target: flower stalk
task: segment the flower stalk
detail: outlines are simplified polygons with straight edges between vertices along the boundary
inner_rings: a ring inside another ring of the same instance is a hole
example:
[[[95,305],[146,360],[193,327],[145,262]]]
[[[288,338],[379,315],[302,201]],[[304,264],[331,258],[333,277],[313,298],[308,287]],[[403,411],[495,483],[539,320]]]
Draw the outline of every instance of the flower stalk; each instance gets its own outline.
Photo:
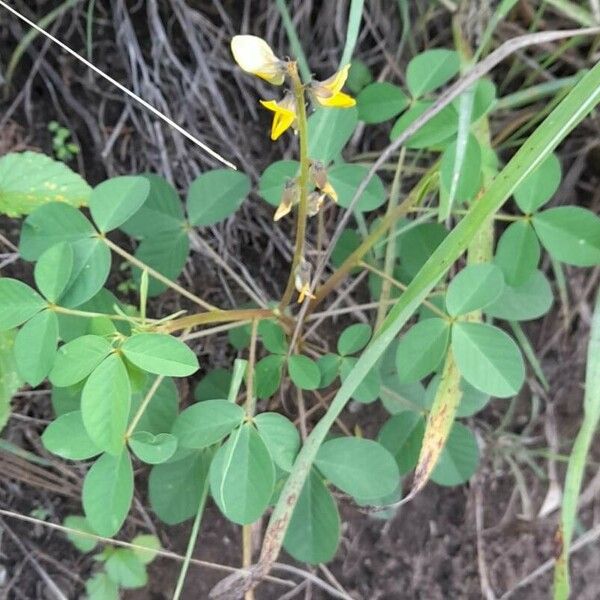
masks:
[[[296,103],[298,136],[299,140],[299,150],[300,172],[298,177],[299,199],[297,215],[295,245],[293,258],[287,283],[279,305],[279,309],[282,313],[290,303],[295,287],[295,274],[304,254],[304,250],[308,212],[308,200],[309,170],[310,164],[308,154],[308,132],[305,99],[304,95],[305,91],[295,62],[289,62],[288,67],[288,74],[292,85],[292,89]]]

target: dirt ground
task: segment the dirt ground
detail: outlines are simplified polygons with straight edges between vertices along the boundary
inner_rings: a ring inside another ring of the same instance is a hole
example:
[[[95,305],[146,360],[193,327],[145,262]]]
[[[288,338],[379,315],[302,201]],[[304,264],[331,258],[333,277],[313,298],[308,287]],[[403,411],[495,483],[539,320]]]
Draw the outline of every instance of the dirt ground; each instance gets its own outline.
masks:
[[[506,598],[536,600],[550,597],[553,538],[558,515],[553,486],[564,480],[564,461],[580,423],[586,342],[599,271],[567,268],[568,314],[557,304],[543,320],[525,326],[551,387],[546,394],[532,376],[514,403],[498,399],[469,421],[480,441],[483,462],[477,476],[467,485],[449,489],[432,485],[387,521],[365,514],[342,498],[343,537],[336,559],[325,569],[313,569],[322,580],[337,581],[353,598],[368,600]],[[265,135],[268,117],[254,109],[256,90],[228,64],[226,40],[253,16],[252,32],[264,31],[275,47],[285,47],[285,36],[274,2],[210,2],[97,0],[92,49],[99,66],[161,108],[167,108],[180,124],[242,166],[254,181],[271,160],[293,157],[292,143],[269,144]],[[48,122],[54,118],[70,128],[83,152],[70,164],[93,184],[109,175],[150,170],[167,176],[183,190],[196,173],[216,164],[50,44],[39,39],[26,48],[0,106],[0,154],[28,148],[51,152]],[[14,400],[14,414],[2,436],[12,444],[52,461],[41,466],[0,448],[0,509],[60,524],[65,515],[82,512],[77,498],[85,468],[57,462],[43,450],[39,437],[51,413],[49,389],[22,390]],[[77,552],[60,532],[4,514],[0,516],[0,599],[53,599],[49,578],[71,599],[82,595],[84,581],[95,568],[94,560]],[[270,297],[280,293],[290,249],[286,230],[273,235],[269,212],[254,193],[236,217],[208,231],[208,240],[225,258],[242,263]],[[594,143],[598,133],[598,120],[590,120],[560,149],[565,175],[559,195],[598,210],[600,163]],[[348,3],[297,2],[289,3],[297,17],[300,38],[309,42],[311,66],[326,71],[336,60],[344,41],[343,15]],[[403,30],[390,2],[366,2],[368,16],[357,54],[374,69],[394,82],[399,68],[392,65]],[[223,519],[211,503],[206,512],[194,558],[232,566],[240,566],[240,530]],[[135,472],[139,502],[122,535],[128,540],[141,528],[157,531],[165,549],[184,554],[191,525],[164,527],[147,507],[144,467]],[[575,551],[572,561],[573,599],[592,600],[600,596],[600,555],[596,538]],[[448,14],[440,8],[429,13],[421,1],[413,3],[416,45],[451,47]],[[123,595],[130,600],[161,600],[171,598],[181,563],[161,557],[149,566],[149,587]],[[202,295],[209,301],[243,301],[234,289],[224,298],[221,275],[201,255],[193,254],[184,276],[192,287],[202,281]],[[600,519],[600,477],[594,475],[600,456],[600,443],[595,443],[583,492],[578,535],[597,527]],[[49,29],[86,54],[86,1],[68,9]],[[10,57],[25,29],[0,7],[0,74],[5,74]],[[191,565],[184,591],[184,599],[204,599],[224,573]],[[223,338],[199,348],[205,367],[228,365],[233,356]],[[387,413],[378,405],[347,415],[348,424],[359,422],[368,435],[375,434]],[[385,131],[375,128],[371,136],[356,136],[348,153],[378,150],[385,144]],[[525,29],[532,2],[521,2],[508,27],[499,31],[497,41]],[[49,0],[13,3],[37,19],[62,3]],[[332,597],[297,575],[296,598],[323,599]],[[257,600],[292,598],[288,588],[264,583],[256,592]],[[2,274],[30,280],[30,266],[15,259],[2,269]],[[18,240],[18,221],[0,217],[0,232],[15,244]],[[575,51],[563,69],[582,64]],[[545,564],[547,568],[521,587],[523,580]],[[173,301],[168,294],[156,304],[157,311]],[[190,402],[190,387],[182,387],[183,402]],[[285,555],[280,561],[308,570]],[[548,28],[574,25],[551,21]],[[279,570],[273,574],[289,579],[290,574]],[[169,34],[170,46],[160,32]]]

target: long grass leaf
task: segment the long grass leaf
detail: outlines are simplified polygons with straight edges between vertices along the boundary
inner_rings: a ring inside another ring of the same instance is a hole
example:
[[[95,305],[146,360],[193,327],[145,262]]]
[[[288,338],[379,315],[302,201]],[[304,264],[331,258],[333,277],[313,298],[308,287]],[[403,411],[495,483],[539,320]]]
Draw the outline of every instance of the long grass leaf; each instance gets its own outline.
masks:
[[[570,594],[569,571],[568,559],[570,546],[577,514],[577,504],[588,453],[600,416],[600,292],[597,297],[591,327],[587,358],[584,403],[584,418],[570,455],[565,482],[560,522],[556,537],[558,551],[554,574],[554,600],[567,600]]]
[[[347,29],[346,40],[340,64],[340,68],[344,66],[350,62],[358,39],[364,4],[364,0],[351,0]]]
[[[302,78],[306,84],[311,78],[311,73],[308,62],[286,4],[285,0],[276,0],[276,5],[279,11],[290,45],[293,55],[297,61]]]

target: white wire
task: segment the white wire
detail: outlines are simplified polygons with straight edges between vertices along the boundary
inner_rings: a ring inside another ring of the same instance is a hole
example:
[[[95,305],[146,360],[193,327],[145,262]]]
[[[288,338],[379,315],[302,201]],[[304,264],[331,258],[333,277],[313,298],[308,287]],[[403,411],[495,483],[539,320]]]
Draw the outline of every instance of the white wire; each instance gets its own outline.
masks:
[[[0,0],[0,5],[27,24],[49,39],[100,76],[111,83],[121,91],[132,98],[148,110],[168,124],[197,145],[213,157],[232,169],[237,170],[236,166],[224,158],[172,120],[156,108],[114,79],[59,40],[32,21],[7,4],[2,0]]]

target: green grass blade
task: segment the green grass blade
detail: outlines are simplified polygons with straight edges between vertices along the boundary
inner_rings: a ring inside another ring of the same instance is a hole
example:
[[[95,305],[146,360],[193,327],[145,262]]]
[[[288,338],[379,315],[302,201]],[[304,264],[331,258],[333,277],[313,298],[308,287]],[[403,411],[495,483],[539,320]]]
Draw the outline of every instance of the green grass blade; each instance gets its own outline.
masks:
[[[535,131],[496,178],[482,197],[473,206],[464,218],[436,249],[391,310],[374,338],[357,362],[351,374],[340,387],[327,412],[315,427],[307,439],[296,460],[293,471],[288,479],[272,514],[265,537],[258,571],[265,573],[278,556],[289,520],[315,457],[330,428],[354,392],[402,328],[442,277],[465,250],[482,225],[499,209],[514,190],[556,147],[565,137],[600,101],[600,64],[597,64],[579,83]]]
[[[346,41],[340,64],[340,68],[344,66],[350,62],[358,39],[364,4],[364,0],[351,0],[347,29]]]
[[[285,30],[288,37],[293,55],[297,61],[302,78],[305,83],[309,82],[311,79],[311,73],[306,56],[303,49],[296,30],[287,7],[285,0],[276,0],[276,5],[280,13]]]
[[[527,360],[530,364],[538,380],[547,392],[549,389],[549,385],[540,363],[530,342],[519,322],[513,321],[509,321],[509,324],[517,341]]]
[[[553,6],[569,18],[583,26],[593,26],[597,24],[590,12],[578,4],[584,4],[581,2],[574,2],[567,0],[546,0],[547,4]]]
[[[568,557],[577,513],[577,504],[588,453],[600,416],[600,292],[597,297],[592,321],[587,358],[584,404],[584,416],[582,425],[577,435],[569,460],[564,487],[564,493],[559,527],[556,538],[559,543],[560,550],[556,562],[554,574],[554,600],[568,600],[570,593]]]

